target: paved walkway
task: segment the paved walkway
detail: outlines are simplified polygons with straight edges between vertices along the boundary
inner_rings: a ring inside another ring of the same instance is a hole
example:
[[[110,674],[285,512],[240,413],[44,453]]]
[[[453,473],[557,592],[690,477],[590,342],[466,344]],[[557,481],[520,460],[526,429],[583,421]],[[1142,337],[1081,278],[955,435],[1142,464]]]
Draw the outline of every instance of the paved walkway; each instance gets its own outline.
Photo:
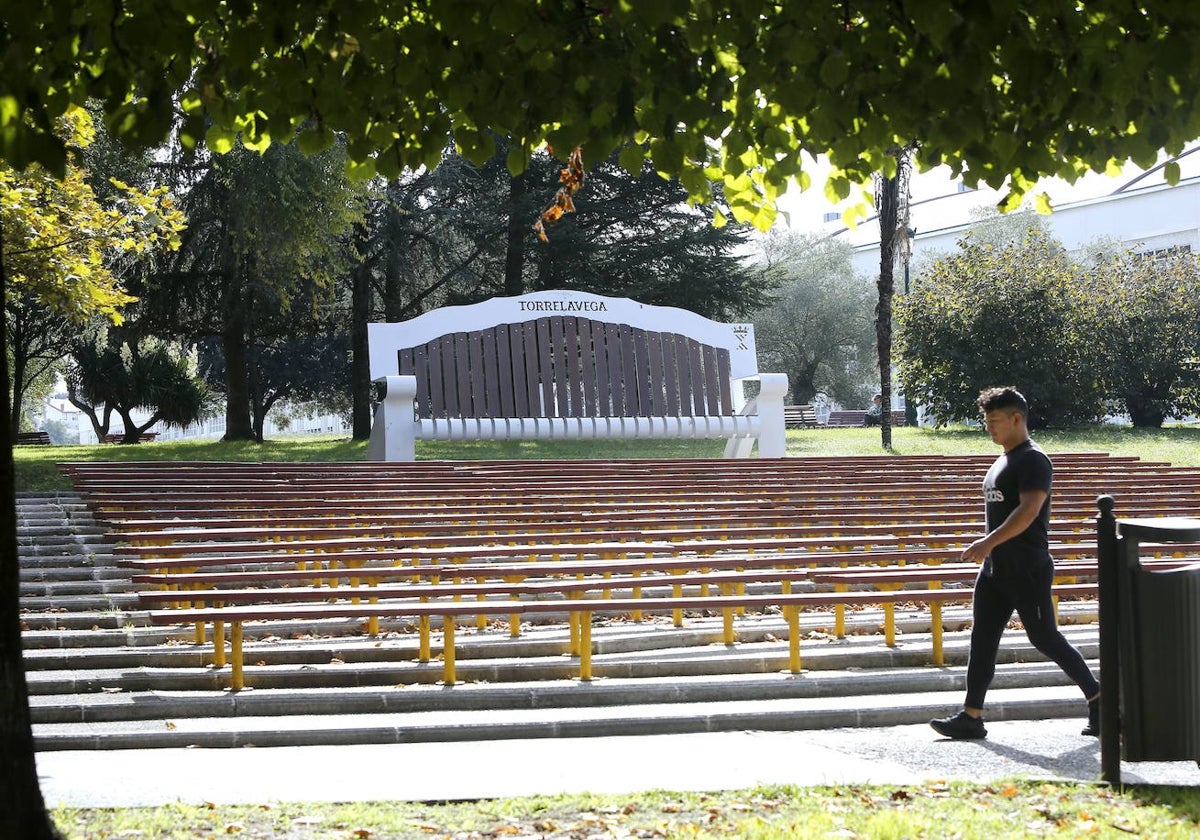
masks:
[[[1090,782],[1099,778],[1099,742],[1079,735],[1080,720],[989,722],[989,739],[977,742],[943,741],[925,725],[791,732],[746,732],[346,746],[45,752],[37,757],[43,793],[50,806],[124,807],[174,802],[257,803],[292,801],[428,801],[589,792],[618,793],[655,789],[684,790],[736,789],[766,783],[808,785],[870,783],[903,785],[932,780],[986,781],[1017,776]],[[1200,785],[1200,769],[1192,762],[1123,764],[1122,773],[1125,783]]]

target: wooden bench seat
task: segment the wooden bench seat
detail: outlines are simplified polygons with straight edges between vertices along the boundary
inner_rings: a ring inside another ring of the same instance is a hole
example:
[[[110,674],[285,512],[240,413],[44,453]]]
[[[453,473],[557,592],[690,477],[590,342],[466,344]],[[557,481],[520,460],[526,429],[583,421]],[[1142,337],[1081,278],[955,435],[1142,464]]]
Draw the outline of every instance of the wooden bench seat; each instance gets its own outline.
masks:
[[[112,553],[123,556],[159,557],[221,553],[279,552],[299,548],[316,551],[364,547],[380,550],[417,547],[434,551],[444,547],[479,547],[481,551],[495,545],[547,547],[568,552],[575,545],[589,545],[601,542],[659,543],[689,541],[724,542],[734,539],[755,541],[752,547],[773,548],[782,540],[804,539],[810,542],[827,538],[845,546],[850,538],[858,542],[944,540],[948,537],[978,536],[979,522],[962,519],[935,523],[835,524],[789,521],[746,524],[724,521],[712,523],[694,519],[664,527],[662,520],[646,520],[638,527],[630,527],[628,523],[593,529],[566,522],[561,528],[534,531],[523,525],[482,526],[429,530],[414,534],[390,525],[335,528],[247,531],[236,529],[225,532],[149,532],[140,539],[113,546]],[[1087,530],[1088,523],[1053,521],[1053,533],[1064,535]]]
[[[473,562],[394,565],[385,557],[364,552],[331,556],[327,561],[296,563],[281,557],[247,565],[193,565],[182,559],[159,566],[141,561],[125,561],[122,565],[145,570],[132,574],[133,583],[201,590],[230,583],[241,587],[285,585],[313,581],[358,581],[357,585],[437,577],[444,580],[503,580],[536,576],[569,576],[581,574],[636,574],[641,572],[771,568],[822,568],[910,563],[921,569],[924,564],[954,564],[962,553],[954,548],[907,548],[890,550],[806,552],[787,551],[746,553],[733,551],[706,555],[680,554],[574,559],[485,560]],[[1074,545],[1052,545],[1051,552],[1057,562],[1086,561],[1095,555],[1094,542]]]
[[[371,324],[368,328],[371,376],[382,391],[368,448],[369,460],[414,461],[416,440],[540,440],[618,438],[727,438],[726,457],[748,455],[755,440],[761,457],[781,458],[786,452],[783,406],[787,375],[759,373],[752,324],[722,324],[681,309],[571,291],[548,291],[438,309],[401,323]],[[759,379],[759,394],[748,402],[742,387],[748,379]]]
[[[855,536],[798,536],[769,534],[755,537],[717,536],[702,538],[666,531],[661,539],[634,538],[627,541],[520,543],[481,542],[476,544],[416,545],[399,541],[392,548],[383,540],[375,541],[376,548],[361,548],[361,542],[350,540],[299,541],[295,543],[237,544],[243,553],[214,553],[210,547],[172,546],[128,546],[116,562],[121,566],[151,568],[215,566],[250,563],[269,558],[277,562],[314,562],[346,557],[386,559],[394,563],[428,563],[489,557],[617,557],[630,554],[665,555],[691,553],[708,554],[722,551],[845,550],[898,549],[928,547],[964,547],[978,538],[978,529],[968,531],[897,536],[884,533]],[[1084,532],[1052,532],[1052,540],[1094,545],[1094,536]]]
[[[581,680],[592,680],[591,615],[596,614],[671,611],[678,609],[724,611],[739,609],[760,610],[774,606],[783,609],[788,625],[789,670],[793,673],[801,672],[799,612],[803,608],[894,603],[898,599],[914,604],[970,600],[970,590],[936,589],[906,590],[902,592],[886,591],[777,593],[745,595],[729,594],[617,599],[573,599],[519,602],[521,615],[564,611],[575,615],[580,629],[578,644]],[[230,687],[237,691],[245,686],[243,637],[245,622],[333,618],[368,618],[384,615],[409,618],[438,617],[442,620],[443,681],[447,686],[456,683],[455,624],[458,617],[476,615],[509,615],[517,604],[513,602],[443,601],[368,604],[343,602],[312,604],[279,604],[194,608],[150,612],[150,619],[154,624],[209,623],[221,622],[230,624]],[[1094,594],[1094,584],[1056,585],[1056,594]],[[215,648],[221,651],[219,664],[224,664],[224,637],[217,637]]]
[[[258,495],[239,498],[218,492],[93,498],[88,501],[98,519],[112,521],[131,514],[204,512],[214,508],[231,512],[239,508],[253,510],[321,507],[340,512],[374,509],[382,505],[471,510],[473,503],[486,509],[506,508],[521,510],[531,506],[574,505],[576,510],[623,508],[721,502],[736,494],[729,489],[681,488],[663,492],[643,488],[612,494],[593,492],[526,495],[506,501],[501,493],[481,499],[479,490],[445,494],[415,494],[407,499],[401,493],[352,494],[324,500],[318,493]],[[773,487],[745,488],[735,495],[760,502],[780,505],[821,503],[842,504],[869,501],[881,506],[900,504],[960,505],[978,494],[978,484],[972,480],[926,489],[915,482],[866,485],[844,482],[819,488],[783,483]],[[1200,501],[1200,486],[1182,482],[1175,488],[1150,480],[1072,480],[1065,478],[1055,486],[1055,503],[1084,505],[1095,500],[1097,485],[1105,486],[1137,505],[1166,507]]]
[[[544,530],[572,525],[583,530],[642,527],[646,522],[668,528],[675,523],[699,526],[718,520],[729,525],[758,523],[781,524],[798,521],[814,524],[838,525],[908,523],[918,520],[927,524],[971,522],[979,526],[979,502],[962,500],[958,503],[924,502],[868,510],[856,505],[810,503],[785,505],[758,505],[731,500],[703,505],[651,504],[645,509],[626,506],[599,511],[588,505],[573,510],[569,505],[538,504],[518,511],[509,505],[443,511],[413,510],[411,506],[379,506],[357,513],[321,508],[263,508],[207,511],[167,518],[113,520],[107,539],[127,543],[184,538],[202,529],[213,533],[213,539],[240,534],[244,538],[295,528],[344,529],[351,534],[360,527],[387,525],[417,533],[449,528],[494,533],[540,524]],[[1054,505],[1057,522],[1090,522],[1094,517],[1094,506],[1086,501]],[[1138,506],[1139,517],[1175,516],[1184,511],[1200,511],[1200,499],[1157,505]]]

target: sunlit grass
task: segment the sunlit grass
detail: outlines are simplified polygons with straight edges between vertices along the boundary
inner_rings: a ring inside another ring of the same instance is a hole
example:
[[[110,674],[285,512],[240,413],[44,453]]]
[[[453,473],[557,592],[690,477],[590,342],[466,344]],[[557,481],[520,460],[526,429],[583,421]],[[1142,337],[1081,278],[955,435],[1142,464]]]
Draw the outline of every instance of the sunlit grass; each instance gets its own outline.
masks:
[[[135,445],[45,446],[15,447],[14,451],[17,491],[40,492],[70,489],[57,464],[72,461],[309,461],[314,462],[363,461],[367,443],[342,437],[307,436],[282,438],[261,443],[210,441],[159,441]],[[720,458],[725,442],[718,440],[598,440],[594,441],[506,441],[418,442],[417,453],[420,460],[677,458]],[[1106,425],[1069,430],[1046,430],[1034,436],[1048,452],[1104,452],[1185,466],[1200,466],[1200,427],[1172,425],[1158,430]],[[893,429],[891,454],[901,455],[995,453],[996,449],[980,429],[960,426],[943,429],[901,427]],[[792,430],[788,432],[788,456],[886,455],[878,428]]]
[[[190,838],[233,836],[261,838],[326,838],[641,837],[743,838],[747,840],[790,840],[809,837],[886,838],[957,838],[961,840],[1098,837],[1189,838],[1196,836],[1200,788],[1140,788],[1119,793],[1102,786],[1024,781],[979,785],[930,782],[906,786],[768,787],[713,793],[651,791],[639,794],[532,797],[448,803],[383,802],[348,804],[167,805],[159,808],[103,809],[58,809],[54,815],[58,825],[71,840]]]

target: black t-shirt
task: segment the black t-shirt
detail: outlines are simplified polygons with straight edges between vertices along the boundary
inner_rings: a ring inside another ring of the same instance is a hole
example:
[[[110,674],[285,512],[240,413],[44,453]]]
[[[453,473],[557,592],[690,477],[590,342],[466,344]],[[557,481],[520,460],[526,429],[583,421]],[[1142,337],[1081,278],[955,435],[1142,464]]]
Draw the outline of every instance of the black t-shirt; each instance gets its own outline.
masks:
[[[1050,496],[1053,469],[1049,458],[1033,440],[1028,440],[999,456],[989,470],[984,481],[984,493],[986,510],[986,525],[988,533],[1000,526],[1019,505],[1021,491],[1043,490],[1048,494],[1038,515],[1024,532],[995,547],[992,552],[993,559],[1003,561],[1032,555],[1040,557],[1048,556],[1048,533],[1050,509]]]

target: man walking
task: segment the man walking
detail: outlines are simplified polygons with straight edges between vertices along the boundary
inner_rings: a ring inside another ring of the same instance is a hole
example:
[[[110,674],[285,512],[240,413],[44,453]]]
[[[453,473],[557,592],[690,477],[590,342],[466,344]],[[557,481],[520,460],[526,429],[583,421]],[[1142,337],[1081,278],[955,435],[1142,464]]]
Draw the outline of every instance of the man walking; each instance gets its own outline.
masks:
[[[982,715],[985,696],[992,680],[1001,636],[1015,609],[1032,644],[1040,652],[1055,662],[1080,688],[1088,702],[1088,722],[1081,735],[1099,736],[1099,685],[1079,651],[1068,642],[1057,627],[1051,595],[1053,565],[1048,546],[1048,535],[1052,465],[1047,455],[1030,439],[1027,423],[1029,405],[1021,393],[1013,387],[985,389],[977,401],[992,441],[1004,449],[987,473],[984,482],[987,534],[964,549],[961,559],[982,563],[974,588],[973,619],[967,674],[967,689],[963,710],[953,716],[931,720],[929,725],[941,735],[955,739],[981,739],[987,737]]]

